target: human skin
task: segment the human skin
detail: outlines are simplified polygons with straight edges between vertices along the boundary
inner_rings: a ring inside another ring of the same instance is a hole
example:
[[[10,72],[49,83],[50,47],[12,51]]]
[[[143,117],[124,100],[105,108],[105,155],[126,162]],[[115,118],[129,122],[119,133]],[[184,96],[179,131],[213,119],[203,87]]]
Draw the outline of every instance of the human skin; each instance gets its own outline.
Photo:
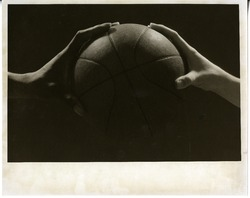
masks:
[[[206,91],[211,91],[217,94],[230,102],[235,106],[240,107],[240,79],[228,73],[222,69],[218,66],[211,62],[190,45],[175,31],[161,24],[150,23],[149,27],[159,32],[168,38],[180,49],[188,63],[189,71],[186,75],[180,77],[175,80],[177,90],[178,89],[183,89],[192,85],[193,86],[200,88]]]
[[[76,112],[81,115],[83,113],[83,109],[80,102],[77,99],[72,92],[70,86],[70,73],[72,70],[72,66],[78,58],[77,56],[79,51],[83,44],[97,37],[101,34],[109,30],[110,27],[120,23],[117,22],[113,23],[105,23],[83,30],[78,31],[70,42],[66,47],[47,63],[42,67],[38,70],[33,72],[21,74],[13,73],[8,71],[8,98],[55,98],[66,101]]]
[[[83,43],[87,43],[88,41],[105,32],[112,26],[119,24],[118,22],[114,23],[105,23],[83,30],[78,31],[69,44],[59,53],[46,64],[37,71],[23,74],[19,74],[8,72],[8,98],[29,98],[33,97],[42,98],[55,98],[66,101],[74,110],[74,111],[80,115],[84,115],[84,110],[80,103],[71,91],[69,79],[71,67],[77,59],[77,55]],[[187,60],[190,72],[176,79],[176,89],[183,89],[191,85],[195,86],[207,91],[211,91],[219,95],[238,107],[240,106],[240,79],[236,78],[208,60],[192,47],[175,31],[163,25],[151,23],[149,27],[161,33],[167,37],[182,50],[182,52]]]

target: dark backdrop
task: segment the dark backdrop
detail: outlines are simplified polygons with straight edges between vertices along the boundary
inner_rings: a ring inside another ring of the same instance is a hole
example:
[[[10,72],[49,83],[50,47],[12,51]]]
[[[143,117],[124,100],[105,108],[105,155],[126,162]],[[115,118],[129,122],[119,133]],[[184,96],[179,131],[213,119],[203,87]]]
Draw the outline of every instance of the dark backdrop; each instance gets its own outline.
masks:
[[[13,162],[20,161],[24,162],[39,161],[43,162],[62,161],[190,161],[203,161],[224,160],[228,161],[241,159],[240,140],[240,109],[214,94],[191,87],[185,90],[187,105],[187,119],[185,124],[178,123],[183,126],[183,133],[187,134],[183,144],[175,145],[176,153],[169,153],[164,144],[165,139],[158,140],[142,139],[133,142],[134,146],[129,149],[118,144],[111,143],[109,139],[98,135],[95,130],[63,103],[56,101],[49,101],[29,99],[8,99],[8,161]],[[235,76],[239,77],[239,7],[235,5],[148,5],[141,5],[8,5],[8,71],[22,73],[37,70],[64,48],[78,30],[93,26],[105,22],[136,23],[147,25],[151,22],[162,23],[177,31],[191,45],[207,58]],[[159,146],[157,152],[151,152],[153,143]]]

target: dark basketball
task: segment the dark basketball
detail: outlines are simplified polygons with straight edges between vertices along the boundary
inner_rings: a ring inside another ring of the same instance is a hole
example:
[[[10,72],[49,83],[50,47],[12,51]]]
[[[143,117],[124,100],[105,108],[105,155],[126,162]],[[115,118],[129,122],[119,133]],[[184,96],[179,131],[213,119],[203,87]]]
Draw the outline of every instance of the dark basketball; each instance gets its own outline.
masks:
[[[159,33],[143,25],[131,24],[123,24],[111,28],[108,33],[93,41],[81,54],[76,64],[74,74],[74,84],[76,96],[78,97],[86,111],[87,118],[100,130],[109,134],[119,136],[123,135],[128,136],[148,136],[163,132],[170,133],[171,127],[178,114],[181,110],[183,98],[173,85],[176,78],[184,74],[184,64],[182,58],[174,45],[165,37]]]

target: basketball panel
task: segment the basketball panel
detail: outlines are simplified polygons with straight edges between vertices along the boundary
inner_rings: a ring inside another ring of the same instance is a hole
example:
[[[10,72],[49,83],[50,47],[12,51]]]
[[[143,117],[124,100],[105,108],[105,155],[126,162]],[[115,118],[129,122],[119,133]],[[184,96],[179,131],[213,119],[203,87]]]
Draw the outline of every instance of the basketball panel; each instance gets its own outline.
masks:
[[[180,129],[177,123],[183,123],[183,119],[182,114],[184,99],[180,97],[179,91],[175,89],[175,94],[174,94],[168,90],[153,83],[144,77],[139,68],[134,70],[128,72],[128,74],[130,79],[133,84],[136,96],[146,117],[147,117],[148,123],[153,132],[153,135],[165,134],[165,137],[174,138],[184,129],[178,130]]]
[[[80,100],[83,106],[85,113],[84,117],[86,118],[87,117],[89,123],[95,128],[102,132],[102,135],[106,135],[104,133],[106,130],[110,112],[111,111],[115,95],[114,84],[112,80],[110,80],[104,82],[98,86],[96,86],[90,91],[80,97]]]
[[[139,102],[144,113],[147,118],[148,124],[152,132],[151,140],[148,144],[148,152],[152,154],[153,158],[150,159],[160,160],[164,154],[167,160],[173,160],[188,159],[189,155],[189,135],[186,130],[187,126],[187,116],[185,113],[185,97],[179,98],[180,95],[178,90],[175,90],[175,95],[165,89],[146,79],[139,68],[128,72],[128,75],[133,85],[137,99]],[[141,158],[137,156],[138,160]],[[144,141],[147,141],[144,137]],[[136,141],[140,142],[139,140]]]
[[[118,54],[119,57],[122,65],[124,69],[128,69],[136,66],[135,60],[134,58],[135,54],[134,53],[134,49],[138,40],[143,33],[143,32],[147,30],[147,27],[142,25],[132,24],[123,24],[121,25],[115,26],[110,29],[109,33],[110,41]]]
[[[92,61],[87,60],[82,58],[79,58],[76,64],[74,72],[74,80],[75,94],[78,96],[95,87],[96,86],[97,86],[104,81],[108,79],[110,79],[110,75],[107,71],[103,66]]]
[[[108,128],[110,135],[121,138],[121,137],[125,137],[129,138],[150,136],[151,132],[148,125],[147,120],[145,120],[144,113],[140,107],[137,100],[136,96],[135,96],[133,88],[129,82],[126,75],[123,74],[118,76],[114,79],[115,81],[115,87],[116,89],[113,109],[110,115],[110,120]]]
[[[180,93],[176,91],[175,84],[175,80],[179,77],[185,74],[184,65],[182,58],[179,56],[173,56],[175,57],[170,57],[158,60],[148,64],[142,65],[139,67],[145,78],[152,83],[167,90],[178,95]]]
[[[179,53],[174,45],[164,36],[156,31],[149,28],[141,37],[135,49],[135,58],[138,65],[143,64],[149,62],[154,61],[158,59],[166,57],[179,55]]]
[[[99,38],[98,38],[94,41],[81,53],[80,58],[82,58],[94,61],[105,66],[108,71],[109,71],[111,75],[114,75],[122,71],[123,71],[123,69],[121,65],[118,57],[113,47],[110,42],[109,38],[107,34],[106,34]]]

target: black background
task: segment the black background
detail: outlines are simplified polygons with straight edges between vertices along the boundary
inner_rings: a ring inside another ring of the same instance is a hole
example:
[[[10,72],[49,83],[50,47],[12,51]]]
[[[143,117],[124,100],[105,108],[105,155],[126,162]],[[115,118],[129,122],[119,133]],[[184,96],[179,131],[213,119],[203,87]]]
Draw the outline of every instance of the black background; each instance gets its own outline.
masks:
[[[179,157],[173,158],[164,148],[164,140],[159,140],[159,148],[157,154],[150,152],[151,139],[135,141],[136,147],[129,151],[112,143],[112,147],[105,149],[106,145],[110,144],[109,139],[99,136],[97,132],[62,102],[51,100],[50,101],[29,99],[8,99],[8,162],[23,162],[82,161],[170,161],[175,160],[188,161],[241,160],[240,141],[240,109],[214,94],[191,87],[185,90],[187,106],[186,112],[186,124],[178,123],[184,126],[183,130],[187,135],[188,148],[181,145],[176,146]],[[161,23],[175,30],[190,44],[210,60],[235,76],[239,77],[239,7],[235,5],[176,5],[158,4],[150,5],[145,4],[141,5],[8,5],[8,70],[12,72],[23,73],[39,69],[65,47],[77,31],[105,22],[135,23],[147,25],[151,22]]]

